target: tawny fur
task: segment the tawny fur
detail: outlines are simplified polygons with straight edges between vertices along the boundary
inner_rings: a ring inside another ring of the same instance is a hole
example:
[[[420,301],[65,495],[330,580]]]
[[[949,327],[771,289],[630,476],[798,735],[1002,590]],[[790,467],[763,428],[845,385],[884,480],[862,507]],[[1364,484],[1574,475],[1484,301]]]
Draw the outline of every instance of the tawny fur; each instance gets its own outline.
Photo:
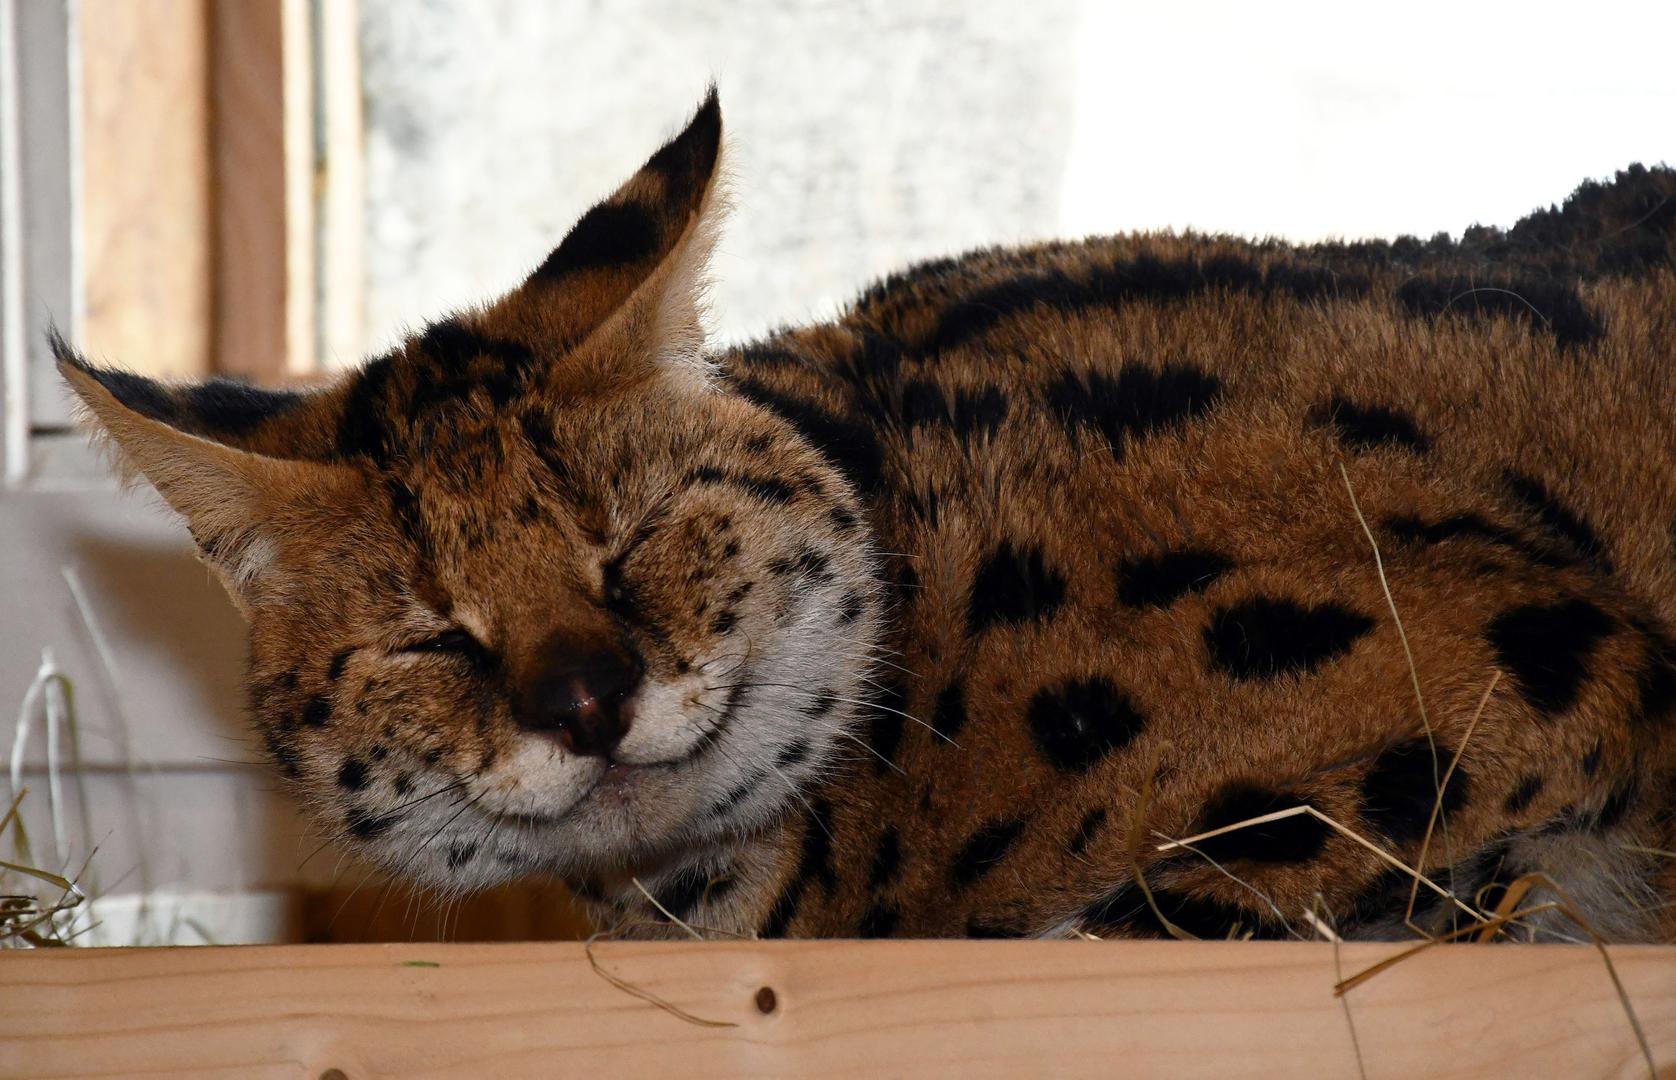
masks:
[[[66,374],[123,456],[178,508],[251,619],[250,712],[263,744],[327,828],[396,872],[450,888],[557,872],[627,933],[679,933],[634,885],[684,921],[719,933],[813,936],[1159,935],[1169,922],[1199,936],[1303,934],[1308,910],[1361,937],[1462,926],[1520,875],[1545,875],[1526,903],[1561,899],[1614,940],[1669,939],[1676,926],[1676,792],[1676,373],[1676,173],[1636,167],[1514,227],[1433,240],[1304,247],[1203,236],[1145,235],[973,253],[916,267],[873,288],[837,320],[701,357],[696,309],[718,212],[721,117],[712,95],[690,126],[575,229],[525,285],[484,309],[448,317],[330,389],[302,395],[160,385],[61,354]],[[609,642],[629,642],[647,668],[631,729],[612,761],[576,755],[517,722],[545,665]],[[1300,814],[1162,851],[1164,842],[1305,804],[1363,840]],[[1411,920],[1409,875],[1440,801],[1423,868],[1454,900],[1422,888]],[[1519,928],[1524,937],[1583,936],[1585,928],[1553,913]]]

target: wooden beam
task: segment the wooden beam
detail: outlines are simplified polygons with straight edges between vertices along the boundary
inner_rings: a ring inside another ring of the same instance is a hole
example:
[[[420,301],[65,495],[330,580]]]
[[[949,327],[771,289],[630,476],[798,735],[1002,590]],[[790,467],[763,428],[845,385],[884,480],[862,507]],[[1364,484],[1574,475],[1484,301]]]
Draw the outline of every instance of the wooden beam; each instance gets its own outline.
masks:
[[[319,367],[324,370],[356,365],[365,347],[365,278],[364,255],[365,154],[362,82],[359,47],[359,0],[332,0],[317,7],[318,70],[315,84],[319,98],[315,112],[321,128],[316,145],[323,149],[323,158],[316,163],[318,196],[317,267],[319,278]]]
[[[315,325],[312,100],[307,0],[210,0],[211,140],[214,148],[215,234],[214,353],[218,370],[259,381],[276,382],[286,376],[315,370]]]
[[[85,307],[79,342],[93,355],[154,376],[203,376],[210,372],[211,222],[206,6],[203,0],[81,0],[76,23],[81,55],[81,194]]]
[[[1446,946],[1409,958],[1338,999],[1333,946],[1276,943],[962,942],[617,943],[581,944],[302,946],[142,950],[50,950],[0,957],[0,1061],[8,1074],[36,1077],[214,1074],[246,1077],[487,1076],[987,1076],[1356,1077],[1360,1064],[1373,1077],[1630,1077],[1647,1074],[1638,1045],[1598,951],[1574,946]],[[1676,947],[1613,948],[1612,958],[1666,1078],[1676,1069]],[[1399,950],[1398,945],[1344,945],[1339,961],[1347,975]],[[648,993],[685,1012],[685,1018],[642,999]]]

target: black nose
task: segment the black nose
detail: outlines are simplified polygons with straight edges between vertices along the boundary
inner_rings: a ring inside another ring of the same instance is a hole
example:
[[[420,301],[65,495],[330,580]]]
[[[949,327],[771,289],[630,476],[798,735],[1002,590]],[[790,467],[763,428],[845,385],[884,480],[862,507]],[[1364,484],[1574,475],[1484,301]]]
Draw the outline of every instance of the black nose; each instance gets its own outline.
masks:
[[[645,669],[639,655],[625,646],[615,646],[595,651],[568,649],[554,657],[538,680],[521,714],[521,724],[526,730],[552,735],[569,753],[608,758],[627,733],[633,720],[631,697],[640,684]]]

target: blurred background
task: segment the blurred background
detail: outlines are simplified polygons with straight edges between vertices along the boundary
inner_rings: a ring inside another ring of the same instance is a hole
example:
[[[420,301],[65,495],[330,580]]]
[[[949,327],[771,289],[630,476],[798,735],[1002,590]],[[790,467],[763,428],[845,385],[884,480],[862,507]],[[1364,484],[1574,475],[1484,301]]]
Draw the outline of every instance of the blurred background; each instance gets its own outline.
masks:
[[[711,77],[720,84],[735,177],[736,211],[717,254],[712,332],[725,341],[830,313],[868,281],[911,260],[997,242],[1137,229],[1192,228],[1303,239],[1459,232],[1472,223],[1505,224],[1631,162],[1676,162],[1676,4],[1662,2],[1353,4],[952,0],[0,0],[0,371],[4,377],[0,512],[0,716],[0,746],[10,751],[0,860],[79,880],[93,899],[56,920],[82,944],[574,935],[581,927],[562,895],[527,886],[448,908],[386,887],[311,839],[257,762],[241,720],[242,624],[150,495],[120,492],[76,434],[42,344],[50,320],[95,357],[159,376],[229,375],[270,383],[326,378],[431,317],[507,289],[690,114]],[[0,869],[0,893],[37,897],[52,884]]]

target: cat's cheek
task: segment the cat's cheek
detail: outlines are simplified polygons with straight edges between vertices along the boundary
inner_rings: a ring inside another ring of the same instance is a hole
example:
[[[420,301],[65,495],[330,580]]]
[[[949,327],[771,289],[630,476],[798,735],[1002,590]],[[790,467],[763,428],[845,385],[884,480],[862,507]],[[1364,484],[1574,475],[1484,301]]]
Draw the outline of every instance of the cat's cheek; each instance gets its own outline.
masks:
[[[650,682],[637,693],[634,704],[633,721],[623,739],[613,751],[613,759],[627,765],[649,765],[668,764],[688,758],[706,741],[716,736],[727,723],[728,691],[708,689],[700,678],[691,676],[674,680]]]
[[[519,737],[510,750],[499,755],[491,767],[471,778],[467,786],[477,795],[483,812],[510,818],[523,818],[541,822],[556,821],[574,809],[597,783],[606,767],[602,759],[566,753],[554,739],[538,735],[524,735]]]

